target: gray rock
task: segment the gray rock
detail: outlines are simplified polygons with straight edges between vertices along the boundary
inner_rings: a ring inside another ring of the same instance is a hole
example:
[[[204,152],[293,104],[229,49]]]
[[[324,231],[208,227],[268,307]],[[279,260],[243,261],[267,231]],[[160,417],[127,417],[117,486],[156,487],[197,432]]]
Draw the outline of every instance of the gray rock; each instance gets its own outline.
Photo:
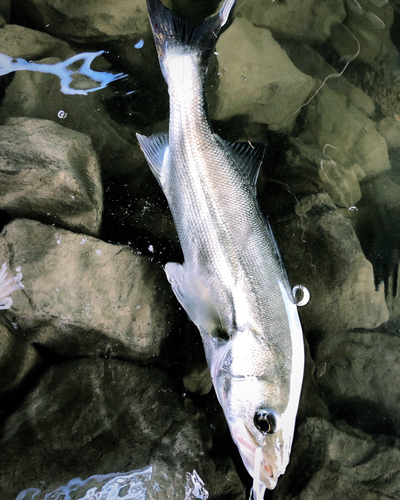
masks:
[[[344,25],[349,30],[345,30],[340,26],[336,26],[332,31],[331,44],[337,50],[341,57],[345,57],[357,51],[357,43],[354,38],[355,36],[360,44],[360,52],[357,58],[364,62],[371,64],[380,60],[397,57],[397,50],[391,41],[390,30],[393,23],[393,8],[390,2],[372,2],[368,0],[359,0],[356,2],[350,0],[347,2],[348,10]]]
[[[377,123],[377,128],[379,132],[385,139],[389,148],[396,149],[400,149],[400,121],[394,117],[387,116],[381,120]]]
[[[67,43],[40,31],[33,30],[19,25],[5,25],[0,31],[0,45],[2,53],[14,58],[22,58],[28,60],[38,60],[47,57],[56,56],[62,58],[68,58],[74,54],[72,50]]]
[[[7,330],[4,326],[0,325],[0,396],[19,387],[22,382],[28,378],[33,369],[37,367],[40,363],[42,358],[35,348],[20,337]]]
[[[137,180],[138,184],[144,185],[140,175],[151,175],[138,145],[133,129],[124,127],[113,121],[105,110],[105,97],[110,95],[107,89],[83,95],[66,95],[60,92],[60,85],[58,79],[53,75],[34,72],[17,72],[7,89],[0,111],[0,123],[4,123],[7,118],[20,116],[52,120],[66,127],[88,135],[92,140],[93,145],[99,158],[103,171],[115,174],[131,172],[137,168],[138,175]],[[48,64],[56,64],[60,59],[50,58],[39,61]]]
[[[132,1],[120,0],[111,3],[105,2],[100,4],[94,0],[82,2],[75,0],[68,2],[64,2],[57,0],[23,0],[18,6],[34,21],[37,26],[44,27],[48,33],[77,42],[104,42],[122,38],[129,39],[139,33],[148,32],[150,29],[145,1],[141,0]]]
[[[236,15],[247,19],[257,26],[265,27],[269,29],[278,37],[285,39],[292,38],[314,42],[323,42],[329,37],[333,26],[342,22],[346,15],[343,0],[329,0],[322,3],[317,0],[307,0],[300,5],[296,0],[288,0],[284,2],[274,2],[266,3],[261,0],[257,0],[252,2],[243,2],[238,4]]]
[[[271,129],[290,128],[295,119],[295,114],[311,91],[314,86],[314,79],[300,72],[292,63],[285,52],[273,38],[270,31],[253,26],[250,22],[242,18],[236,18],[228,30],[222,34],[216,45],[220,76],[218,88],[215,95],[209,94],[211,118],[218,120],[225,120],[236,115],[247,115],[251,121],[259,123],[267,123]]]
[[[0,208],[13,217],[27,217],[34,218],[82,233],[99,235],[103,208],[103,198],[100,167],[89,137],[61,126],[52,121],[27,118],[15,118],[7,120],[0,128]]]
[[[172,327],[173,298],[162,269],[157,269],[149,259],[136,255],[125,247],[108,244],[95,238],[48,226],[35,221],[17,219],[5,227],[0,236],[0,255],[14,267],[21,266],[25,288],[13,295],[13,307],[0,316],[0,324],[15,325],[16,332],[30,342],[35,342],[61,354],[69,356],[95,354],[123,357],[127,359],[139,360],[143,363],[155,361],[159,355],[163,342]]]
[[[2,452],[0,459],[0,486],[3,500],[14,500],[20,491],[30,487],[42,490],[40,498],[76,477],[85,479],[92,475],[129,471],[153,465],[152,479],[147,483],[147,500],[184,499],[187,472],[197,471],[211,494],[210,498],[231,499],[242,499],[243,491],[241,483],[227,454],[219,452],[221,458],[211,458],[204,443],[212,438],[210,430],[201,414],[195,416],[184,411],[180,402],[165,374],[159,370],[136,366],[128,362],[102,359],[93,360],[81,359],[51,368],[12,416],[6,421],[1,442]]]
[[[336,332],[335,335],[327,336],[318,347],[315,358],[317,368],[315,377],[321,394],[336,418],[350,419],[350,424],[360,426],[365,432],[386,433],[395,432],[400,436],[400,420],[398,411],[400,400],[400,338],[387,335],[377,332],[362,333],[358,332]]]
[[[374,124],[367,116],[348,101],[347,97],[331,90],[326,84],[307,106],[303,108],[302,113],[305,123],[304,127],[305,131],[299,135],[304,142],[319,146],[323,150],[329,147],[329,158],[347,169],[353,170],[359,181],[364,177],[370,178],[390,168],[386,141],[377,131]]]
[[[373,115],[375,111],[375,107],[371,98],[362,90],[349,82],[346,77],[351,68],[347,67],[342,75],[338,76],[344,68],[345,64],[344,60],[336,69],[327,63],[323,57],[315,50],[307,45],[291,42],[285,42],[281,44],[296,67],[301,71],[317,80],[315,92],[321,86],[323,81],[332,90],[346,97],[348,104],[352,104],[360,111],[368,116]]]
[[[299,310],[306,332],[332,332],[354,328],[375,328],[389,319],[383,288],[376,293],[372,265],[365,257],[357,237],[349,221],[341,215],[328,195],[322,193],[302,198],[295,208],[295,214],[280,219],[274,227],[275,235],[281,247],[292,285],[303,284],[309,289],[311,296],[309,304]]]
[[[325,151],[321,151],[318,147],[304,143],[300,140],[291,138],[289,142],[291,146],[286,155],[287,159],[285,163],[276,174],[280,181],[290,184],[292,192],[296,194],[302,194],[317,193],[323,191],[327,193],[335,204],[339,207],[344,207],[348,209],[356,204],[361,199],[361,193],[359,181],[356,174],[353,169],[347,169],[340,164],[330,158],[330,148],[325,148]],[[363,173],[357,172],[361,177]]]
[[[285,475],[280,478],[277,488],[268,498],[272,500],[314,500],[319,497],[328,500],[335,500],[339,498],[347,500],[361,499],[372,500],[380,500],[384,498],[398,498],[400,491],[399,483],[400,479],[400,451],[396,442],[394,446],[387,445],[383,439],[375,442],[365,434],[358,432],[346,425],[341,425],[339,429],[324,420],[311,417],[299,426],[292,451],[290,464]]]
[[[8,23],[10,19],[11,1],[11,0],[0,0],[0,14]]]

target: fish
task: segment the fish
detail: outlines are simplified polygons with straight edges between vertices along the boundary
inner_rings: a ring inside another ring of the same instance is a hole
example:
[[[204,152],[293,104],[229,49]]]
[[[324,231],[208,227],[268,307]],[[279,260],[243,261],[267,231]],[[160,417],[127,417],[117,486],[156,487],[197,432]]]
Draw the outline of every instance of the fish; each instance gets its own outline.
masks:
[[[269,223],[262,213],[257,202],[256,183],[265,151],[264,144],[232,143],[222,139],[213,131],[207,109],[205,82],[210,58],[220,31],[227,22],[235,0],[226,0],[219,13],[197,25],[174,15],[158,0],[147,0],[149,16],[162,73],[168,86],[169,98],[169,131],[146,137],[137,133],[138,141],[149,166],[166,196],[178,234],[184,257],[184,264],[169,262],[164,266],[167,278],[177,299],[200,332],[215,391],[223,410],[231,434],[247,470],[254,480],[253,488],[262,491],[275,488],[279,476],[284,473],[289,461],[304,371],[304,350],[302,329],[296,307],[307,301],[307,290],[302,288],[303,299],[296,301],[298,287],[292,290],[284,264]]]

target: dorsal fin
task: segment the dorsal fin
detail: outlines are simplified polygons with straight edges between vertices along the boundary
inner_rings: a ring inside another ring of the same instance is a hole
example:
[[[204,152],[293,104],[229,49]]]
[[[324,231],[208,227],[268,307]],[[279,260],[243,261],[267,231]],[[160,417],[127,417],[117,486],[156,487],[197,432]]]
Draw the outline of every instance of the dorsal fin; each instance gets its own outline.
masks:
[[[237,164],[248,181],[255,191],[258,176],[265,153],[266,148],[264,144],[256,143],[258,144],[251,144],[250,142],[236,143],[223,140],[221,139],[231,152]]]

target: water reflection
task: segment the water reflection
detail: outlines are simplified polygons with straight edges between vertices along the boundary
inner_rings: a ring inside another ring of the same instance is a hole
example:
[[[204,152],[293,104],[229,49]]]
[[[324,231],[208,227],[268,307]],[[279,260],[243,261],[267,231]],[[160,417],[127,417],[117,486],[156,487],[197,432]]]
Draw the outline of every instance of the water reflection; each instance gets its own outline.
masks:
[[[28,61],[22,58],[13,58],[0,52],[0,77],[15,71],[32,71],[53,74],[60,78],[61,86],[61,92],[68,95],[87,95],[87,93],[96,91],[104,88],[110,83],[119,79],[126,77],[127,75],[123,73],[118,73],[100,72],[93,70],[90,66],[94,59],[104,53],[104,50],[93,53],[88,52],[75,55],[62,62],[51,64],[36,63],[32,61]],[[98,83],[99,85],[84,89],[77,89],[70,86],[76,75],[83,75]],[[79,68],[72,68],[73,64],[82,62]]]
[[[23,491],[17,496],[16,500],[118,500],[145,500],[146,496],[146,487],[145,483],[151,479],[152,467],[149,466],[140,470],[131,471],[126,473],[113,473],[105,475],[94,475],[84,480],[77,478],[72,479],[66,484],[49,493],[41,494],[41,490],[36,488],[30,488]]]

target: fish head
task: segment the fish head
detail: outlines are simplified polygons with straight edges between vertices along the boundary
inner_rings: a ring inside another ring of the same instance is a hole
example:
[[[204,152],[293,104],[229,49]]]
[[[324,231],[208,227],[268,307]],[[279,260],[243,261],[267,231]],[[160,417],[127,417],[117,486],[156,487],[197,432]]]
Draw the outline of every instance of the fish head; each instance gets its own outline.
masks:
[[[292,359],[290,345],[287,351],[264,345],[257,335],[250,331],[238,333],[233,340],[227,342],[219,357],[219,366],[215,369],[213,379],[218,398],[224,411],[232,437],[239,450],[243,462],[250,475],[269,489],[274,489],[277,483],[278,477],[284,473],[289,462],[303,375],[304,357],[301,353],[295,363]],[[257,449],[261,449],[261,453],[256,453]]]

